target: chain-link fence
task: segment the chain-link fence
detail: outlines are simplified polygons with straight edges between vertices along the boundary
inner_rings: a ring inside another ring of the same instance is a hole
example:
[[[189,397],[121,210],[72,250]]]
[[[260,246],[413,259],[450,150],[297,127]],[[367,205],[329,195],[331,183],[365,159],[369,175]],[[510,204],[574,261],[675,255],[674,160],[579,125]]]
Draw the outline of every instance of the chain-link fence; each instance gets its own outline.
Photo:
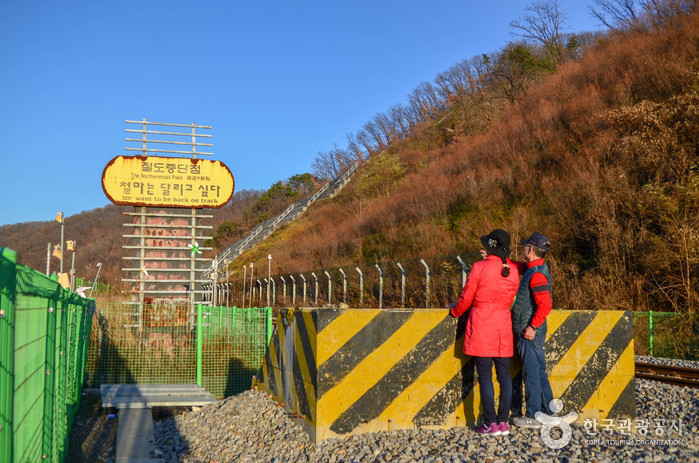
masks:
[[[476,254],[467,254],[462,256],[443,256],[426,259],[407,259],[400,262],[388,262],[358,267],[338,267],[281,275],[273,275],[268,279],[264,268],[250,276],[251,268],[231,272],[229,279],[214,285],[204,285],[211,292],[204,296],[209,300],[246,304],[261,304],[268,300],[275,307],[319,307],[344,303],[353,308],[372,307],[405,307],[409,308],[432,307],[444,307],[457,299],[472,264],[481,258]],[[670,312],[640,312],[634,312],[635,340],[635,355],[690,359],[699,359],[699,314]]]
[[[64,462],[66,457],[69,433],[79,406],[85,362],[94,302],[62,288],[57,281],[39,272],[17,263],[17,253],[6,248],[0,249],[0,462]]]
[[[399,262],[386,262],[356,266],[334,267],[290,274],[272,274],[268,285],[267,267],[246,267],[242,270],[231,270],[228,280],[221,278],[217,284],[203,286],[211,292],[205,295],[207,300],[227,301],[241,305],[262,304],[269,300],[272,305],[277,307],[300,306],[306,307],[345,303],[354,308],[373,307],[403,307],[410,308],[443,307],[457,300],[467,275],[467,268],[482,257],[478,254],[463,254],[426,258],[406,259]],[[225,269],[219,276],[225,274]]]
[[[86,370],[86,379],[91,388],[105,384],[199,384],[218,399],[250,389],[253,376],[261,366],[272,328],[272,308],[202,307],[194,308],[188,305],[146,305],[141,311],[136,304],[101,304],[94,317]]]

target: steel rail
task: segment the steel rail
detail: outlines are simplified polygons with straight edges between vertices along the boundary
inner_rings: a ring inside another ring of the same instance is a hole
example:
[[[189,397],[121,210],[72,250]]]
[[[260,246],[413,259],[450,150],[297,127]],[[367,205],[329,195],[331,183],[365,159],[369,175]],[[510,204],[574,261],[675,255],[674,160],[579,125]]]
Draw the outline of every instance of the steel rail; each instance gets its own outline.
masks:
[[[646,379],[674,385],[685,386],[699,388],[699,369],[666,365],[661,365],[639,362],[635,362],[635,374],[637,378]]]

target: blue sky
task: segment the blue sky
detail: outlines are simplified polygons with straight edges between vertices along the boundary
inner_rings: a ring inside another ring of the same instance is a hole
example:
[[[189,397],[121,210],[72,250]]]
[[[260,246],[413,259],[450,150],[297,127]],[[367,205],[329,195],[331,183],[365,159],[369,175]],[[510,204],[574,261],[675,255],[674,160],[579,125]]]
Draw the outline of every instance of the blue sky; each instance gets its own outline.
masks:
[[[233,172],[237,189],[262,189],[298,173],[309,172],[317,152],[345,146],[347,133],[358,131],[367,120],[405,99],[413,89],[464,58],[497,50],[511,40],[509,22],[523,16],[528,1],[477,2],[461,0],[281,1],[251,2],[229,1],[45,1],[21,0],[0,3],[0,157],[2,161],[0,225],[52,219],[59,210],[68,216],[109,204],[100,183],[102,169],[112,157],[125,153],[126,119],[212,125],[214,159],[222,160]],[[571,33],[599,28],[587,11],[593,0],[560,0]]]

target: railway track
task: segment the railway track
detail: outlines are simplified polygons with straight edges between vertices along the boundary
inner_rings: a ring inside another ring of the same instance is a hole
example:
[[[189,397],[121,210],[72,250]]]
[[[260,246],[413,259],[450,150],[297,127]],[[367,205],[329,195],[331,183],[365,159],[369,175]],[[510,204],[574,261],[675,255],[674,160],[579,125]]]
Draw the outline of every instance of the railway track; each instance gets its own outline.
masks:
[[[636,377],[665,383],[675,385],[699,388],[699,369],[673,366],[652,364],[639,362],[635,362],[635,372]]]

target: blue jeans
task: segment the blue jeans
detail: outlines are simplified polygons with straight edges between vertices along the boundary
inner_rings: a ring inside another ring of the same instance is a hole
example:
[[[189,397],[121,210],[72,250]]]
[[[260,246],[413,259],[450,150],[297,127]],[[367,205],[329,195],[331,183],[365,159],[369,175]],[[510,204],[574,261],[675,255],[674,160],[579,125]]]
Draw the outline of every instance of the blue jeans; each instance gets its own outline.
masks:
[[[509,416],[511,403],[512,387],[512,382],[510,378],[510,357],[473,357],[475,361],[480,389],[481,401],[484,411],[485,425],[491,425],[496,422],[506,422]],[[494,362],[497,378],[500,388],[500,395],[497,416],[495,414],[494,401],[494,390],[492,380],[492,366]]]
[[[540,342],[528,340],[519,335],[515,335],[517,351],[522,361],[522,373],[525,389],[526,416],[534,419],[536,411],[541,411],[545,413],[551,413],[549,406],[551,400],[553,400],[553,395],[546,371],[545,354],[543,347]]]

